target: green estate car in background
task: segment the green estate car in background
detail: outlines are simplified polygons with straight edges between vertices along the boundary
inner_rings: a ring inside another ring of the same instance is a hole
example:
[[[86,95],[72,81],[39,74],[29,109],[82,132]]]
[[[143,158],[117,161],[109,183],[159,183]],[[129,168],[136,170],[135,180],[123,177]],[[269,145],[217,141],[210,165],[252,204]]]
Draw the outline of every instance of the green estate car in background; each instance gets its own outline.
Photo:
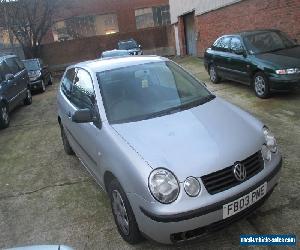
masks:
[[[290,39],[286,34],[278,30],[257,30],[253,31],[248,31],[230,35],[225,35],[217,39],[211,47],[205,52],[204,61],[206,70],[209,72],[210,78],[213,83],[217,83],[222,79],[227,79],[247,84],[252,86],[257,96],[261,98],[268,98],[272,90],[288,90],[300,85],[300,47],[295,41]]]

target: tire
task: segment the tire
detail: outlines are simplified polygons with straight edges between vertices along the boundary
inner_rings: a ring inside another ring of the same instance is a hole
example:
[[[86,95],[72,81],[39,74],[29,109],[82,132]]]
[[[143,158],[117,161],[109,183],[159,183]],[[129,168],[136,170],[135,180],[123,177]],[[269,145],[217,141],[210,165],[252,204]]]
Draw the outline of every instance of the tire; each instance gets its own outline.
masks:
[[[4,129],[9,127],[10,122],[10,118],[8,108],[6,104],[2,103],[0,103],[0,129]]]
[[[143,238],[140,232],[133,212],[130,204],[119,182],[114,178],[109,185],[108,192],[110,198],[112,211],[119,233],[124,240],[130,244],[136,244],[142,241]]]
[[[46,87],[45,82],[46,81],[42,80],[41,85],[41,91],[40,89],[41,93],[44,93],[46,91]]]
[[[63,144],[64,150],[67,155],[73,155],[75,154],[71,146],[65,133],[64,129],[62,125],[60,125],[61,131],[61,136]]]
[[[53,79],[51,73],[50,75],[49,79],[50,78],[48,82],[48,85],[52,85],[53,83]]]
[[[268,78],[267,78],[263,72],[259,72],[255,74],[253,78],[253,88],[257,97],[264,99],[269,98],[270,96],[270,87]]]
[[[28,88],[26,92],[27,94],[26,93],[26,98],[24,100],[24,105],[31,105],[32,103],[32,97],[31,90]]]
[[[215,66],[212,64],[211,66],[210,64],[209,70],[209,74],[211,82],[215,84],[219,83],[221,79],[220,78],[217,73]]]

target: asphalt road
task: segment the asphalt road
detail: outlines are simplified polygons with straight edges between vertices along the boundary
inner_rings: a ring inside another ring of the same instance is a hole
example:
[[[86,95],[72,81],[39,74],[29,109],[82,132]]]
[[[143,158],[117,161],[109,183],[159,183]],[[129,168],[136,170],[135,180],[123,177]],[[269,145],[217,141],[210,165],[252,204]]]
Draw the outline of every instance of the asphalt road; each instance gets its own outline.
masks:
[[[133,247],[125,243],[118,234],[113,219],[107,197],[89,176],[77,159],[66,155],[63,150],[56,114],[56,92],[58,85],[57,83],[49,87],[46,93],[35,95],[32,106],[18,108],[12,115],[10,128],[0,131],[0,249],[4,248],[34,244],[65,244],[80,249],[170,249],[175,247],[158,245],[148,241]],[[219,249],[226,248],[231,249],[239,247],[239,235],[245,233],[292,233],[300,236],[300,170],[300,92],[278,93],[268,100],[257,99],[251,89],[238,83],[226,82],[216,85],[211,84],[205,71],[201,60],[192,58],[177,59],[177,61],[200,79],[206,81],[208,86],[214,93],[252,113],[270,127],[277,137],[284,160],[284,165],[280,182],[270,199],[261,208],[248,218],[240,221],[219,232],[215,233],[204,240],[182,245],[182,249]]]

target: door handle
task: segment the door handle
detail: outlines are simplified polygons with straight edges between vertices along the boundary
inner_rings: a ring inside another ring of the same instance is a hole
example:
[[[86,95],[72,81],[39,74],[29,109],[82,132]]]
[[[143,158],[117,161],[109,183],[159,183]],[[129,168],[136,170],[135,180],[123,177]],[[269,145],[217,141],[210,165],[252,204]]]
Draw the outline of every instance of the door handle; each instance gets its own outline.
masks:
[[[70,111],[68,113],[68,118],[70,118],[71,120],[72,116],[72,115]]]

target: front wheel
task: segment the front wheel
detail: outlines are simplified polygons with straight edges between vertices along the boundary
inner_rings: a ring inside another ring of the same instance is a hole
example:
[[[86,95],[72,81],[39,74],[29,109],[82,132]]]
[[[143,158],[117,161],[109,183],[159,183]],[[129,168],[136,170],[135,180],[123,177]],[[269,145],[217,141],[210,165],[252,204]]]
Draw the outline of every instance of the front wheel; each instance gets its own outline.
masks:
[[[27,105],[31,105],[32,103],[32,97],[31,90],[28,88],[26,92],[27,94],[26,93],[26,98],[24,100],[24,104]]]
[[[67,155],[73,155],[75,154],[71,146],[65,133],[64,129],[62,125],[60,125],[61,132],[61,136],[63,144],[64,150]]]
[[[49,77],[48,85],[52,85],[53,83],[53,79],[51,73]]]
[[[253,86],[256,96],[260,98],[265,99],[269,97],[270,95],[270,88],[268,78],[261,72],[257,72],[259,73],[256,73],[253,79]]]
[[[10,120],[9,113],[7,105],[6,105],[3,103],[1,103],[0,106],[0,128],[3,129],[9,127]]]
[[[220,78],[217,73],[216,69],[214,65],[211,65],[209,68],[209,74],[211,82],[215,83],[215,84],[220,82]]]
[[[41,85],[41,91],[43,94],[46,90],[46,87],[45,82],[46,81],[42,80]]]
[[[142,241],[142,237],[137,224],[136,220],[129,202],[124,191],[123,190],[119,182],[115,179],[111,181],[108,189],[110,198],[113,215],[119,232],[123,239],[127,242],[131,244],[136,244]]]

